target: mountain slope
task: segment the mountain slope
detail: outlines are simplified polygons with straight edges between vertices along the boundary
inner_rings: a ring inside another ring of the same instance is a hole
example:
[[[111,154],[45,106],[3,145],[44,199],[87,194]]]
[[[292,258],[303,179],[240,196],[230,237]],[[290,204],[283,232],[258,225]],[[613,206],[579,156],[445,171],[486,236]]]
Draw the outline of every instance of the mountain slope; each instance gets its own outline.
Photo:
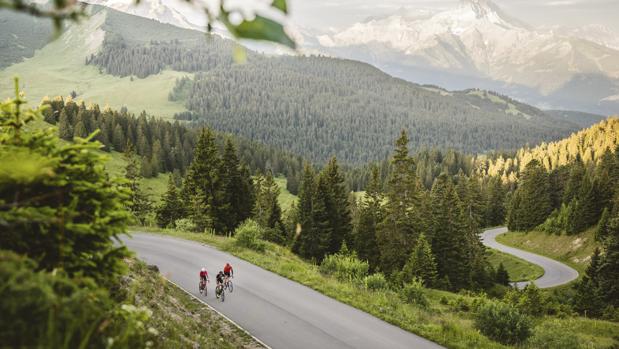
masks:
[[[321,57],[267,57],[248,51],[248,64],[238,65],[231,60],[234,42],[215,36],[180,28],[106,8],[94,7],[90,18],[79,25],[71,25],[60,38],[39,50],[34,57],[0,71],[0,94],[10,93],[9,77],[19,74],[34,103],[47,94],[67,94],[74,90],[79,98],[118,108],[125,106],[134,111],[145,110],[158,117],[179,114],[179,118],[206,122],[214,128],[280,147],[320,162],[335,154],[344,162],[356,164],[384,158],[401,128],[409,129],[413,147],[455,148],[469,152],[482,152],[498,149],[509,149],[562,137],[579,128],[574,122],[548,115],[538,109],[498,94],[481,90],[449,91],[433,86],[420,86],[390,76],[371,66],[353,61]]]
[[[488,89],[494,89],[535,103],[551,105],[563,109],[580,109],[608,113],[619,111],[619,103],[606,99],[619,93],[619,51],[582,38],[593,35],[591,30],[583,33],[565,30],[535,30],[517,20],[510,18],[489,0],[462,0],[460,6],[450,10],[439,12],[418,11],[402,12],[382,18],[374,18],[329,35],[319,36],[319,41],[324,51],[343,57],[362,60],[373,64],[390,73],[413,81],[437,84],[452,89],[458,89],[475,86]]]

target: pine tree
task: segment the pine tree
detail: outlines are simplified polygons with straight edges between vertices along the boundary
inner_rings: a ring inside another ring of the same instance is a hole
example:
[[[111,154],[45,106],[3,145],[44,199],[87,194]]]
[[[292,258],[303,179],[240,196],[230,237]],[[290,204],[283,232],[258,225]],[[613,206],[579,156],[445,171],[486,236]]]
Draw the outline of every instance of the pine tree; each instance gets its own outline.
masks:
[[[537,160],[531,160],[527,165],[521,177],[518,189],[515,191],[511,201],[508,224],[510,230],[516,230],[528,231],[543,223],[552,211],[550,195],[548,185],[548,176],[545,170]]]
[[[505,193],[499,177],[493,177],[489,178],[488,191],[486,217],[485,219],[488,226],[496,226],[504,223],[505,219]]]
[[[380,269],[389,274],[397,273],[401,270],[411,252],[413,243],[418,238],[418,234],[424,229],[425,225],[421,220],[421,209],[420,187],[415,172],[413,160],[409,157],[408,144],[409,140],[406,131],[403,130],[396,143],[395,153],[391,161],[391,170],[387,186],[385,212],[385,216],[379,226],[377,239],[381,258]]]
[[[299,194],[299,203],[297,208],[298,212],[298,225],[300,228],[300,232],[297,232],[294,239],[292,251],[302,256],[307,256],[306,249],[310,242],[314,223],[312,214],[313,210],[316,193],[316,181],[314,171],[310,165],[305,164]]]
[[[58,134],[60,138],[65,140],[70,141],[73,139],[73,128],[71,124],[68,116],[65,110],[63,110],[60,114],[60,116],[58,122]]]
[[[332,236],[334,235],[332,220],[331,195],[328,179],[324,176],[318,176],[318,180],[316,186],[316,194],[313,207],[312,216],[312,229],[306,239],[307,243],[305,247],[305,257],[321,262],[324,257],[330,252],[330,247],[333,240]]]
[[[349,205],[348,191],[345,184],[345,180],[341,172],[336,158],[332,157],[320,176],[324,177],[326,188],[326,194],[329,200],[325,203],[329,210],[330,216],[331,234],[327,253],[332,254],[339,251],[344,240],[350,243],[352,230],[351,215]]]
[[[176,184],[172,175],[169,175],[167,190],[162,199],[162,204],[157,209],[156,215],[157,223],[160,227],[173,227],[176,220],[181,219],[184,215],[184,206],[177,189]]]
[[[354,230],[354,249],[357,253],[360,259],[368,261],[370,267],[373,271],[379,266],[380,258],[380,254],[377,241],[377,234],[378,226],[384,217],[383,206],[384,198],[381,191],[381,182],[379,168],[376,166],[372,166],[372,176],[366,191],[365,197],[360,206],[358,214],[359,218]]]
[[[502,262],[501,262],[498,267],[496,271],[495,282],[501,285],[508,286],[509,286],[510,279],[509,275]]]
[[[253,188],[247,186],[250,179],[243,177],[248,175],[242,170],[241,165],[236,153],[236,148],[230,139],[227,139],[224,148],[221,177],[223,180],[223,185],[225,193],[225,201],[222,208],[222,214],[227,233],[233,231],[241,222],[250,217],[254,202]]]
[[[584,177],[585,177],[585,169],[584,164],[579,154],[575,160],[570,167],[571,167],[568,181],[565,187],[563,199],[564,203],[570,202],[573,198],[577,197],[579,191]]]
[[[225,213],[225,192],[221,175],[222,163],[213,134],[207,129],[203,129],[194,150],[193,159],[186,176],[182,193],[183,200],[191,203],[191,209],[190,216],[198,231],[213,230],[217,233],[224,233],[228,230],[222,215]]]
[[[473,262],[469,250],[471,246],[465,222],[465,215],[453,184],[446,174],[441,174],[435,181],[430,194],[430,215],[431,221],[429,227],[431,245],[437,264],[437,269],[440,277],[446,277],[454,289],[466,288],[470,285],[473,268]]]
[[[126,145],[127,141],[121,125],[120,124],[116,124],[114,128],[112,142],[114,150],[119,152],[124,151],[124,146]]]
[[[282,212],[278,200],[280,190],[270,171],[265,175],[256,177],[256,202],[253,216],[257,223],[266,229],[265,238],[270,241],[282,244],[286,242],[287,238],[282,219]]]
[[[430,246],[423,232],[419,237],[411,254],[401,273],[401,281],[404,285],[410,282],[415,278],[420,278],[426,287],[430,287],[436,284],[437,277],[438,275],[436,262]]]
[[[600,273],[601,253],[598,247],[596,248],[583,277],[574,287],[576,292],[574,299],[575,307],[578,311],[594,316],[599,316],[604,308],[604,298],[600,285]]]
[[[602,245],[604,250],[600,260],[598,271],[599,287],[606,305],[609,305],[616,308],[619,308],[619,212],[617,212],[610,221],[607,236]]]
[[[610,213],[608,208],[606,207],[603,212],[599,221],[597,227],[595,234],[595,237],[596,241],[600,242],[604,241],[609,234],[609,225]]]
[[[128,208],[140,225],[145,225],[147,216],[152,211],[152,204],[149,198],[143,191],[141,185],[143,178],[140,172],[140,163],[134,152],[132,145],[128,144],[126,147],[126,151],[124,154],[124,158],[127,163],[125,170],[125,177],[127,180],[127,186],[131,192]]]

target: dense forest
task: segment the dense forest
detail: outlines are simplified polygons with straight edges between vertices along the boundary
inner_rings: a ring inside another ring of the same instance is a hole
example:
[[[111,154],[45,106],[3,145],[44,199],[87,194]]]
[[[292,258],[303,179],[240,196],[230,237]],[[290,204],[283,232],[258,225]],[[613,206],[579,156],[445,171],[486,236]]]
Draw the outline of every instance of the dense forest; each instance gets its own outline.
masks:
[[[108,34],[100,51],[88,59],[88,64],[95,65],[110,75],[143,77],[159,73],[163,68],[185,71],[193,75],[179,79],[175,88],[170,93],[170,100],[183,101],[189,111],[178,114],[177,119],[205,122],[212,129],[233,133],[301,155],[323,165],[333,154],[345,164],[356,165],[383,160],[388,156],[391,145],[388,140],[396,137],[402,128],[409,130],[412,148],[451,148],[472,154],[501,149],[515,149],[525,144],[536,144],[546,139],[558,139],[579,127],[563,119],[547,115],[538,109],[496,94],[475,90],[456,92],[442,91],[436,88],[416,85],[387,75],[369,65],[351,61],[317,56],[303,57],[267,57],[247,51],[247,63],[238,65],[230,60],[229,42],[213,37],[213,44],[199,44],[190,40],[162,40],[137,43],[119,34]]]

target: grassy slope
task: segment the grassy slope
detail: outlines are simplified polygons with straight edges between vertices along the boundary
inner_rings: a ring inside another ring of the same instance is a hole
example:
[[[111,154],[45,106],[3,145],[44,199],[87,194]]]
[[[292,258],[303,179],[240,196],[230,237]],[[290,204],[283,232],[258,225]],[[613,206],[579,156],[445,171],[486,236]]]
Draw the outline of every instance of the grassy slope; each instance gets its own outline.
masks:
[[[507,271],[512,282],[535,280],[544,274],[543,268],[519,258],[493,249],[488,249],[488,261],[496,268],[502,263]]]
[[[286,187],[287,185],[287,179],[284,177],[278,177],[274,179],[280,189],[280,194],[278,198],[279,204],[283,211],[287,210],[291,207],[293,203],[297,201],[298,197],[289,192]]]
[[[164,279],[157,273],[148,269],[144,263],[131,259],[127,261],[130,271],[125,280],[125,286],[134,305],[148,307],[153,313],[147,326],[152,327],[158,331],[160,348],[263,348],[245,333],[224,319],[215,312]]]
[[[84,65],[86,58],[96,52],[104,37],[104,33],[99,27],[105,20],[105,11],[92,15],[91,20],[72,27],[59,38],[37,51],[33,57],[0,71],[0,96],[5,97],[13,95],[13,77],[19,76],[22,89],[29,92],[27,96],[32,105],[37,105],[44,96],[67,95],[73,90],[77,92],[79,97],[88,103],[92,102],[104,106],[108,105],[116,110],[124,106],[137,113],[145,110],[151,115],[170,118],[176,113],[186,110],[181,103],[168,101],[168,94],[175,84],[177,78],[189,74],[169,71],[143,79],[119,78],[99,73],[98,68]]]
[[[516,232],[510,232],[498,236],[497,239],[500,243],[518,248],[549,257],[565,263],[576,269],[582,274],[588,265],[590,257],[597,245],[594,238],[594,230],[592,229],[583,233],[572,235],[555,235],[534,231],[526,233]]]
[[[206,243],[233,254],[254,264],[312,288],[326,295],[353,306],[409,331],[415,333],[451,348],[501,348],[505,347],[481,335],[473,326],[472,314],[470,310],[463,310],[462,303],[470,305],[473,301],[473,297],[436,290],[427,290],[426,294],[431,305],[426,309],[403,302],[394,291],[370,291],[349,283],[341,282],[333,278],[321,274],[317,266],[304,261],[292,253],[286,248],[269,243],[266,252],[261,253],[239,247],[234,243],[234,239],[201,234],[186,233],[171,231],[156,231],[158,233]],[[587,348],[606,348],[619,343],[612,335],[619,332],[619,324],[581,318],[558,319],[554,318],[539,319],[539,323],[557,323],[580,338]]]

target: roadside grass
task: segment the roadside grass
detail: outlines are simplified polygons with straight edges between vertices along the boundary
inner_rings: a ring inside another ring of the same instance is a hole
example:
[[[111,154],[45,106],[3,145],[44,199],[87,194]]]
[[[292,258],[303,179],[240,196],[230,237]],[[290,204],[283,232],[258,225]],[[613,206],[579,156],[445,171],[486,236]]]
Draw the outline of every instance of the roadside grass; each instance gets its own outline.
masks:
[[[151,229],[151,232],[204,243],[230,253],[251,263],[309,287],[328,296],[357,308],[411,332],[451,348],[504,348],[508,347],[491,340],[481,334],[474,326],[474,304],[480,300],[480,296],[469,294],[458,294],[444,291],[429,289],[423,290],[429,302],[427,308],[407,303],[401,299],[398,293],[392,290],[371,291],[358,284],[339,281],[332,277],[320,273],[318,266],[307,262],[290,252],[288,248],[268,243],[265,252],[258,252],[240,247],[235,243],[236,239],[206,234],[201,234]],[[619,331],[619,324],[615,323],[578,318],[560,319],[551,316],[536,320],[538,325],[553,321],[562,323],[561,329],[567,329],[582,342],[587,344],[586,348],[607,348],[611,345],[619,345],[618,339],[612,336]],[[535,348],[526,342],[520,348]],[[558,338],[562,334],[551,332]]]
[[[571,235],[561,235],[549,234],[537,231],[532,231],[527,233],[521,232],[510,232],[497,236],[496,240],[503,244],[535,253],[560,261],[574,268],[582,275],[589,263],[590,258],[598,244],[595,240],[594,235],[594,229],[590,229],[582,233]]]
[[[544,270],[539,266],[509,254],[496,250],[488,248],[487,250],[488,254],[488,260],[495,269],[501,264],[502,262],[510,277],[510,281],[515,282],[535,280],[543,276]]]
[[[129,269],[129,274],[123,278],[123,288],[135,306],[144,306],[152,311],[152,315],[146,325],[155,329],[158,333],[157,347],[168,348],[263,348],[259,343],[215,312],[187,294],[182,290],[167,281],[158,273],[149,269],[143,262],[133,259],[126,259]]]

